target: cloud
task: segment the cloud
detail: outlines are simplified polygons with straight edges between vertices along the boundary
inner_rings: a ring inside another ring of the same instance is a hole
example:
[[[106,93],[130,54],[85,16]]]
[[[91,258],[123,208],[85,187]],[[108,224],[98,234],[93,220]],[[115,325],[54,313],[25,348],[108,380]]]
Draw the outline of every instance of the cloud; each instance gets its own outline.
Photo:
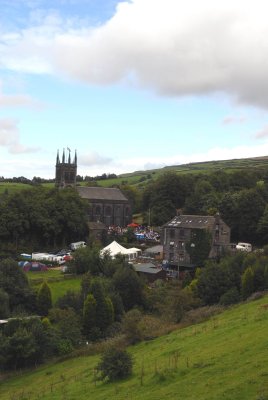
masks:
[[[261,130],[256,133],[255,133],[254,137],[257,139],[261,139],[266,138],[268,137],[268,125],[266,125],[266,126],[261,129]]]
[[[112,160],[111,158],[100,156],[98,153],[94,152],[90,152],[88,153],[79,155],[79,159],[78,161],[79,165],[86,166],[102,166],[105,164],[110,164]]]
[[[141,87],[150,89],[161,95],[172,96],[199,95],[223,92],[239,103],[248,104],[264,108],[268,108],[268,82],[267,78],[268,46],[267,1],[258,0],[258,4],[252,0],[226,0],[216,4],[214,0],[133,0],[119,3],[113,17],[99,27],[77,26],[77,21],[65,21],[57,16],[47,15],[42,24],[33,26],[18,32],[7,32],[1,38],[0,56],[2,67],[32,73],[50,73],[68,76],[85,82],[104,85],[122,81],[130,81]]]
[[[20,143],[20,139],[18,125],[18,121],[14,119],[8,118],[0,119],[0,147],[4,147],[7,148],[9,153],[14,154],[31,153],[39,151],[39,148],[33,147],[27,147]]]
[[[235,124],[239,123],[237,124],[241,124],[245,122],[246,122],[246,118],[242,116],[228,116],[224,118],[222,122],[223,125]]]
[[[0,108],[3,107],[19,107],[17,106],[28,107],[38,109],[42,107],[41,103],[34,99],[30,96],[21,94],[5,95],[0,93]]]

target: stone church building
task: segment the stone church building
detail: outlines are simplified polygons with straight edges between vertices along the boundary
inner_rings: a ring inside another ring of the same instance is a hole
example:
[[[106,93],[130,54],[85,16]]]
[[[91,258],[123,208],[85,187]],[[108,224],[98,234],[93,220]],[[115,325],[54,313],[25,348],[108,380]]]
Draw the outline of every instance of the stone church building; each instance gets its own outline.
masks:
[[[74,187],[82,198],[87,200],[89,204],[88,211],[88,220],[90,223],[94,222],[98,222],[102,223],[106,226],[115,226],[126,227],[132,220],[132,209],[129,201],[119,188],[90,187],[84,186],[77,186],[76,182],[77,168],[77,153],[75,152],[74,160],[71,160],[70,150],[68,148],[68,156],[65,155],[65,150],[63,150],[62,159],[60,160],[59,152],[57,152],[55,186],[60,189],[68,187]]]

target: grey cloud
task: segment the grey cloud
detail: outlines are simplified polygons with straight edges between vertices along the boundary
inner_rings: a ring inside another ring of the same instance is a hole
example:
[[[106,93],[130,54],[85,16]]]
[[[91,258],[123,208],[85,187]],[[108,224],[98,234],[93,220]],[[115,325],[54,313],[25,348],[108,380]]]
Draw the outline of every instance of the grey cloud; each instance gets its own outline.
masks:
[[[16,107],[20,106],[33,108],[38,109],[42,107],[42,103],[37,101],[32,98],[32,97],[25,95],[16,94],[12,95],[5,95],[0,93],[0,107]]]
[[[216,93],[227,93],[235,102],[268,108],[268,82],[267,78],[268,56],[268,43],[267,2],[263,0],[258,0],[258,4],[252,0],[227,0],[215,4],[215,0],[200,0],[134,0],[119,3],[115,15],[104,24],[96,28],[87,27],[77,28],[66,25],[61,21],[47,18],[45,25],[27,29],[14,35],[3,37],[0,52],[3,67],[34,73],[56,73],[89,83],[105,85],[126,80],[154,91],[160,95],[171,96],[202,95]]]
[[[246,118],[242,116],[236,117],[238,116],[228,116],[224,118],[222,122],[224,124],[222,125],[236,124],[241,124],[245,122],[246,120]]]
[[[31,153],[39,151],[40,149],[36,147],[31,147],[25,146],[20,143],[20,138],[18,126],[18,121],[10,118],[0,119],[0,146],[8,149],[9,153],[14,154]]]
[[[268,136],[268,125],[266,126],[262,129],[256,133],[255,133],[254,137],[258,139],[260,139],[267,138]]]

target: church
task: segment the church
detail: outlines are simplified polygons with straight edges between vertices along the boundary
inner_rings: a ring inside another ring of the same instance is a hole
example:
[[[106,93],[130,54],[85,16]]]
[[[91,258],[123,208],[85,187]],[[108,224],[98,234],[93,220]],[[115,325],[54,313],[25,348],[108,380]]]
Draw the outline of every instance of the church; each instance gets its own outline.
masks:
[[[119,188],[90,187],[84,186],[78,186],[76,182],[77,170],[77,153],[75,150],[75,155],[73,160],[71,160],[71,153],[70,149],[67,149],[68,153],[68,157],[63,149],[62,160],[60,160],[59,151],[57,152],[56,163],[56,169],[55,184],[56,188],[61,189],[68,187],[74,187],[82,198],[87,200],[89,205],[88,210],[88,221],[92,223],[96,222],[103,223],[106,227],[111,226],[115,226],[126,227],[132,220],[132,213],[131,206],[129,201]]]

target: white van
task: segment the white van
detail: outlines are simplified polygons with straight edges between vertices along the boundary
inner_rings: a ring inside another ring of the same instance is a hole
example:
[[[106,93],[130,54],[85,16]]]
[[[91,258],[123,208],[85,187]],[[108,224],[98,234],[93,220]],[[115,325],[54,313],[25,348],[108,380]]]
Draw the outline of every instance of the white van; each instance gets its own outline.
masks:
[[[70,244],[70,249],[73,251],[77,250],[79,248],[85,247],[86,245],[87,244],[83,241],[78,241],[80,242],[75,242]]]
[[[240,242],[236,245],[236,249],[239,250],[249,252],[253,251],[252,250],[252,245],[250,243],[246,243]]]

